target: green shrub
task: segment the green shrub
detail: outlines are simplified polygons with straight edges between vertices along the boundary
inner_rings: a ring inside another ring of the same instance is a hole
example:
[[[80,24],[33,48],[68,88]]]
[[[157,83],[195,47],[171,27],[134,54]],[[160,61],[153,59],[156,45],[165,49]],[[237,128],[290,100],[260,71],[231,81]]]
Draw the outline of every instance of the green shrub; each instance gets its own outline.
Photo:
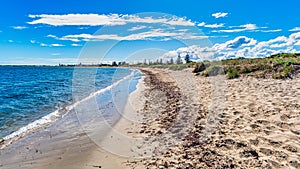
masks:
[[[289,66],[284,66],[284,68],[283,72],[286,77],[291,77],[291,76],[293,72],[293,68],[290,64]]]
[[[227,74],[227,78],[230,79],[236,78],[240,76],[239,75],[238,70],[234,67],[230,67],[227,69],[227,73],[225,74]]]
[[[246,66],[242,68],[240,72],[244,74],[246,73],[250,73],[253,72],[252,66],[251,68],[250,66],[248,67]]]
[[[282,72],[278,72],[280,73],[277,73],[273,75],[272,74],[272,78],[277,79],[281,79],[285,78]]]
[[[258,78],[265,78],[266,76],[265,77],[266,73],[263,71],[259,72],[257,72],[253,74],[250,75],[250,76]]]
[[[277,59],[279,60],[275,60],[273,64],[273,67],[279,66],[284,64],[284,61],[281,59]]]
[[[294,69],[296,69],[294,65],[300,65],[300,53],[286,54],[282,53],[282,54],[273,55],[269,57],[263,58],[254,58],[248,59],[242,58],[222,60],[221,62],[224,67],[224,71],[228,79],[236,78],[243,74],[247,74],[251,76],[262,78],[270,77],[282,79],[291,77],[295,71]],[[221,66],[219,61],[215,61],[209,62],[207,61],[205,62],[193,64],[194,68],[193,72],[195,73],[199,72],[201,73],[196,75],[208,76],[212,76],[222,74],[223,70]]]
[[[284,66],[286,67],[292,65],[293,61],[289,60],[287,60],[286,62],[285,60]]]
[[[282,79],[291,78],[293,73],[294,73],[294,67],[293,69],[292,65],[286,66],[285,64],[283,68],[284,69],[282,69],[278,72],[273,75],[272,78],[277,79]]]

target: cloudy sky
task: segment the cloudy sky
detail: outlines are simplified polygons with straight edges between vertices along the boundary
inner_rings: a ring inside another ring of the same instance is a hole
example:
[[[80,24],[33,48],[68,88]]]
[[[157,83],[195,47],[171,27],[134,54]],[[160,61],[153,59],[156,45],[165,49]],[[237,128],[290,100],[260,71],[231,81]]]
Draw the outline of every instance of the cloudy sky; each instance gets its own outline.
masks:
[[[237,57],[263,57],[282,52],[300,52],[300,18],[298,13],[299,1],[295,0],[276,1],[272,0],[207,0],[197,1],[187,0],[183,1],[175,0],[166,0],[162,1],[154,0],[141,1],[133,0],[128,1],[120,0],[111,1],[93,0],[38,0],[28,0],[24,1],[18,0],[3,0],[0,9],[0,64],[50,64],[83,62],[88,63],[96,63],[116,60],[117,61],[125,60],[130,61],[138,60],[176,57],[178,54],[185,55],[189,53],[195,60],[212,59],[223,59]]]

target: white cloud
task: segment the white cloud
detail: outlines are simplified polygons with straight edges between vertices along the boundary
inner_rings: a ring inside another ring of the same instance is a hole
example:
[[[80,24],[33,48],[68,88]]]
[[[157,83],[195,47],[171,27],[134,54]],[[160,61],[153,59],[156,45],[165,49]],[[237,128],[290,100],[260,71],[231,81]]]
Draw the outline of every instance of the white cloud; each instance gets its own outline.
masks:
[[[15,41],[12,40],[8,40],[9,43],[13,43]]]
[[[275,43],[276,44],[272,44],[268,47],[273,48],[282,48],[287,46],[288,45],[283,43],[279,44]]]
[[[52,38],[56,40],[67,40],[75,42],[79,42],[81,41],[77,38],[63,37],[60,38],[55,35],[50,34],[45,37],[47,37]]]
[[[57,38],[57,36],[50,34],[45,37],[56,38]]]
[[[64,26],[68,25],[83,26],[101,26],[106,25],[111,26],[120,25],[124,25],[128,23],[137,23],[162,24],[182,26],[193,26],[196,24],[190,20],[188,20],[185,18],[180,18],[174,17],[170,18],[164,17],[155,18],[151,17],[141,17],[136,15],[132,15],[126,14],[125,15],[119,14],[111,14],[107,15],[103,14],[72,14],[58,15],[42,14],[40,15],[29,15],[29,17],[33,19],[33,21],[27,23],[30,24],[45,24],[55,26]]]
[[[288,30],[291,31],[300,31],[300,27],[293,27],[295,28]]]
[[[300,40],[300,32],[296,32],[298,33],[294,33],[289,36],[289,38],[296,40]]]
[[[58,37],[54,35],[49,35],[46,37],[50,37],[59,40],[67,40],[75,42],[86,41],[96,41],[113,40],[120,41],[125,40],[129,41],[138,40],[157,40],[164,41],[174,39],[203,39],[208,38],[208,36],[193,34],[195,33],[190,33],[185,29],[180,29],[176,31],[176,30],[172,32],[168,31],[164,31],[163,29],[154,29],[147,31],[134,34],[122,35],[122,36],[115,34],[102,34],[98,35],[84,34],[77,34],[67,35],[62,37]]]
[[[300,46],[300,41],[299,41],[294,44],[296,46]]]
[[[56,44],[50,44],[51,47],[60,47],[65,46],[63,44],[59,44],[55,43]]]
[[[251,32],[266,32],[264,33],[273,32],[279,32],[283,30],[281,29],[279,29],[269,30],[265,28],[269,28],[267,27],[259,27],[255,24],[243,24],[245,25],[235,26],[230,26],[228,27],[232,29],[215,30],[211,31],[214,32],[233,33],[242,32],[248,31]]]
[[[124,40],[130,41],[133,40],[151,40],[154,38],[161,38],[168,37],[182,39],[203,39],[208,37],[206,36],[202,36],[188,35],[184,36],[184,35],[173,32],[153,32],[149,31],[151,32],[144,32],[136,34],[132,34],[127,36],[121,36],[114,34],[93,35],[89,34],[83,34],[71,35],[67,35],[59,39],[61,39],[61,40],[80,41],[80,40],[87,41],[94,41],[113,40],[121,41]]]
[[[219,60],[223,59],[243,57],[248,58],[256,58],[267,57],[274,54],[281,53],[293,53],[300,52],[295,46],[300,46],[300,32],[294,33],[287,37],[283,36],[280,36],[270,40],[266,41],[257,42],[255,39],[244,36],[240,36],[226,42],[214,45],[209,47],[200,47],[195,45],[181,48],[167,52],[161,58],[169,59],[173,57],[174,58],[178,56],[179,53],[182,56],[189,54],[191,58],[196,61],[210,60],[212,59]]]
[[[224,27],[224,24],[222,23],[220,24],[208,24],[204,25],[204,27],[211,28],[217,28]]]
[[[292,45],[294,42],[295,41],[290,38],[288,38],[284,36],[279,36],[273,39],[271,39],[267,41],[263,41],[258,43],[253,49],[256,51],[260,50],[264,48],[278,48],[283,47],[292,46]]]
[[[27,29],[29,27],[23,26],[12,26],[13,29],[20,30]]]
[[[230,27],[235,29],[218,30],[211,31],[214,32],[221,32],[230,33],[237,32],[250,31],[254,31],[258,29],[259,28],[255,25],[257,24],[247,24],[243,25],[237,26],[232,26]]]
[[[148,27],[145,26],[143,25],[141,26],[139,26],[133,27],[127,30],[129,31],[133,31],[140,30]]]
[[[216,24],[218,23],[212,24],[207,24],[204,22],[200,22],[202,23],[198,23],[197,26],[201,27],[212,28],[217,28],[224,27],[224,23]]]
[[[50,44],[40,43],[40,46],[45,47],[62,47],[66,45],[56,43],[52,44]]]
[[[275,29],[273,30],[261,30],[261,32],[267,32],[265,33],[272,32],[281,32],[283,30],[281,29]]]
[[[198,23],[197,26],[201,26],[200,27],[205,25],[207,23],[204,22],[200,22],[202,23]]]
[[[33,44],[37,42],[34,40],[30,40],[30,44],[31,43]]]
[[[227,16],[228,14],[229,13],[221,12],[217,12],[219,13],[215,13],[211,15],[217,19],[220,18],[223,18]]]
[[[220,50],[225,50],[236,49],[240,47],[252,46],[256,44],[258,42],[255,39],[246,37],[247,36],[239,36],[235,38],[235,39],[227,41],[227,42],[220,44],[216,44],[215,43],[214,48]]]
[[[239,26],[247,30],[254,30],[258,28],[256,25],[257,24],[247,24]]]
[[[70,45],[76,47],[82,46],[83,45],[74,43]]]

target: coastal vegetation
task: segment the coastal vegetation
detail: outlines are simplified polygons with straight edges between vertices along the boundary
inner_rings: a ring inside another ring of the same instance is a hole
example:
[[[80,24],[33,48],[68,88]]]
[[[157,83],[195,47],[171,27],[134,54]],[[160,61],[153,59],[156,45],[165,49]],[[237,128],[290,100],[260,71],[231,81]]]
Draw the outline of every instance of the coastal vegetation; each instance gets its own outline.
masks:
[[[214,76],[223,74],[229,79],[233,79],[242,76],[250,76],[260,78],[266,78],[283,79],[292,78],[300,69],[300,53],[289,53],[291,54],[284,53],[273,55],[265,58],[239,58],[216,61],[192,62],[188,56],[188,55],[184,58],[186,63],[179,62],[177,57],[175,63],[172,58],[168,61],[164,63],[161,61],[152,62],[150,61],[133,65],[131,66],[139,67],[143,67],[160,68],[174,70],[180,70],[188,68],[193,68],[193,74],[203,76],[205,77],[210,76]]]
[[[212,76],[220,74],[225,74],[229,80],[230,79],[237,78],[241,76],[251,76],[261,78],[268,78],[281,79],[292,78],[297,72],[300,68],[300,53],[294,53],[292,54],[279,54],[273,55],[269,57],[263,58],[242,58],[230,59],[219,61],[206,61],[198,63],[194,63],[193,67],[194,67],[193,73],[197,75],[206,76]]]

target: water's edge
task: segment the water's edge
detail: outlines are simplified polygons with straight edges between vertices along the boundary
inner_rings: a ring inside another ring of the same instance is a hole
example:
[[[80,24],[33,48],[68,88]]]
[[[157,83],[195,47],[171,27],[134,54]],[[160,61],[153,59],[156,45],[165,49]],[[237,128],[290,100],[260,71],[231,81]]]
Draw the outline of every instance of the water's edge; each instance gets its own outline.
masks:
[[[43,128],[51,126],[55,122],[60,119],[62,119],[76,107],[85,101],[102,94],[108,91],[117,86],[122,82],[128,80],[136,75],[136,73],[140,73],[140,71],[136,69],[130,69],[131,73],[128,75],[108,86],[104,88],[94,92],[89,95],[81,100],[75,102],[63,108],[56,110],[50,114],[46,115],[39,119],[32,122],[27,125],[20,128],[16,131],[4,137],[2,143],[0,143],[0,150],[5,148],[24,137],[35,132],[43,129]],[[132,90],[129,92],[133,92],[136,89],[134,85],[134,89],[130,89]]]

